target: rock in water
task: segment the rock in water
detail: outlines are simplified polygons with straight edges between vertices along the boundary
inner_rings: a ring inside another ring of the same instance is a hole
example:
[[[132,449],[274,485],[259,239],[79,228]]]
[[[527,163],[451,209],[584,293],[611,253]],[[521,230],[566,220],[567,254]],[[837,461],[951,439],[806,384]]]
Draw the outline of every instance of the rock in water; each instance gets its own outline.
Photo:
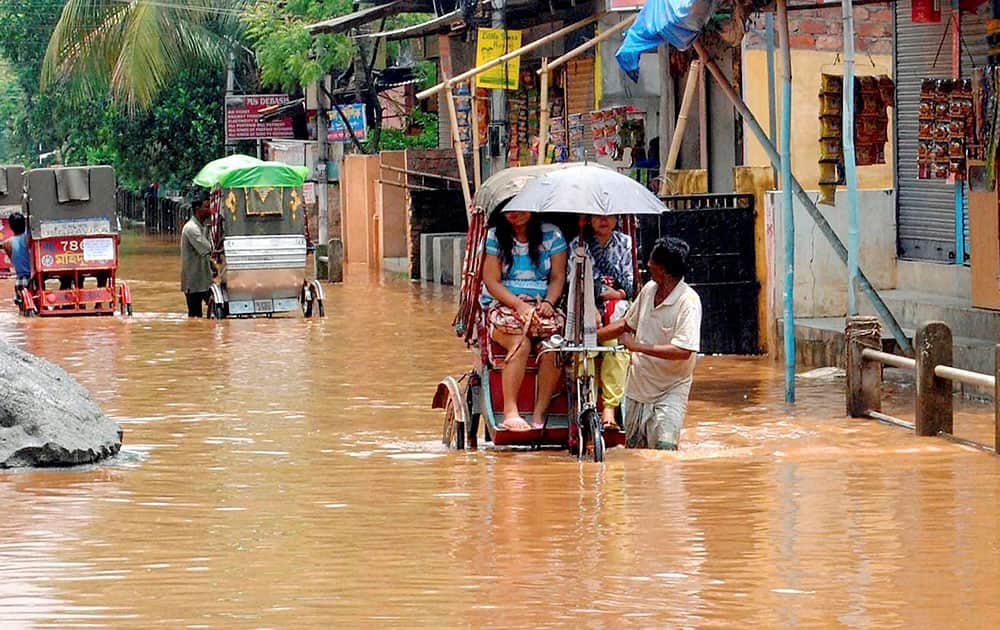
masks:
[[[88,391],[60,367],[0,341],[0,468],[66,466],[90,463],[115,455],[121,447],[121,430],[118,424],[107,417],[93,400]]]

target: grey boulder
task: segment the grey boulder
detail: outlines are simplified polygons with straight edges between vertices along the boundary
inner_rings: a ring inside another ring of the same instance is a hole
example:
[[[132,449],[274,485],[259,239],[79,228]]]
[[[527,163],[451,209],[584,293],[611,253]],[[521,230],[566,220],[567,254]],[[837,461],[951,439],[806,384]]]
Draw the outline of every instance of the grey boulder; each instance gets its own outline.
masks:
[[[96,462],[116,454],[121,446],[121,429],[118,424],[106,416],[91,397],[88,391],[60,367],[0,341],[0,468],[69,466]]]

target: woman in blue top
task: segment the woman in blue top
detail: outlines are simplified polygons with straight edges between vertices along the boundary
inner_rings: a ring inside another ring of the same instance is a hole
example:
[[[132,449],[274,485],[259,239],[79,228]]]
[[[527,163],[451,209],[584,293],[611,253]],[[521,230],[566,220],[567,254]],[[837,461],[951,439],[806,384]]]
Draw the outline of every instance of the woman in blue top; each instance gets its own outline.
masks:
[[[537,214],[525,212],[505,212],[496,227],[488,230],[483,271],[484,293],[482,302],[489,315],[491,338],[508,350],[502,374],[504,409],[503,427],[515,431],[529,430],[531,426],[520,416],[517,400],[531,350],[532,340],[525,341],[523,332],[512,332],[528,323],[528,336],[536,339],[543,335],[535,324],[544,321],[551,323],[559,320],[555,306],[562,294],[566,282],[567,245],[559,229],[549,223],[543,223]],[[560,377],[554,354],[548,353],[539,359],[537,397],[533,417],[536,424],[543,422]]]

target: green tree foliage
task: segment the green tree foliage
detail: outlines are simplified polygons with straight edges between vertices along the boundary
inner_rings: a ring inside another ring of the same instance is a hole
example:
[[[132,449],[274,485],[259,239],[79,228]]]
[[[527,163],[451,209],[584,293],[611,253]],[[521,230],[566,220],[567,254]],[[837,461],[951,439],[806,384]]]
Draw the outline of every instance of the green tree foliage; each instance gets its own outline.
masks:
[[[59,89],[40,91],[41,62],[61,13],[62,5],[58,0],[0,0],[0,61],[6,62],[7,73],[0,64],[0,116],[0,152],[0,161],[37,165],[38,153],[58,151],[62,162],[68,164],[104,163],[114,166],[121,185],[135,189],[156,180],[166,188],[179,188],[190,180],[203,163],[220,156],[223,149],[222,97],[224,93],[224,67],[193,63],[186,64],[184,76],[168,81],[146,110],[129,113],[106,93],[96,94],[81,106],[77,97]]]
[[[306,26],[334,17],[353,12],[352,0],[289,0],[280,3],[269,0],[258,0],[246,8],[243,18],[247,34],[252,44],[260,70],[262,83],[291,91],[316,82],[320,77],[334,69],[348,67],[355,50],[354,42],[342,35],[321,34],[314,36],[306,31]]]
[[[83,104],[98,96],[108,94],[114,102],[125,105],[131,110],[148,108],[153,104],[159,92],[185,73],[192,63],[224,68],[235,48],[240,31],[245,0],[134,0],[127,2],[108,2],[104,0],[67,0],[49,40],[41,70],[42,86],[59,88]]]

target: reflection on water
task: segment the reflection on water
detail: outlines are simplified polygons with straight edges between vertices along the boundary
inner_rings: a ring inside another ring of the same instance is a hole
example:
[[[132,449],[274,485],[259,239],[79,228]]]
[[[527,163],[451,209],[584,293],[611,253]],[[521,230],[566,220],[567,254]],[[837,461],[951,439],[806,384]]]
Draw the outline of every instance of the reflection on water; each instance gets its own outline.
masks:
[[[6,301],[0,312],[0,336],[55,361],[79,378],[125,429],[125,449],[111,465],[71,470],[0,474],[0,625],[251,626],[555,627],[887,626],[932,627],[997,623],[999,466],[998,459],[939,440],[915,438],[903,430],[843,417],[843,380],[828,378],[799,383],[800,404],[791,409],[782,402],[781,375],[764,360],[708,358],[700,364],[682,451],[673,453],[611,451],[605,466],[580,465],[562,452],[449,452],[437,443],[441,419],[428,405],[438,378],[467,370],[471,358],[449,331],[454,293],[373,276],[363,269],[350,269],[347,284],[329,287],[326,320],[188,321],[182,314],[174,242],[131,240],[122,274],[132,285],[137,314],[133,319],[20,320]],[[990,415],[970,406],[957,425],[987,440]],[[903,391],[888,405],[903,415],[913,392]]]

